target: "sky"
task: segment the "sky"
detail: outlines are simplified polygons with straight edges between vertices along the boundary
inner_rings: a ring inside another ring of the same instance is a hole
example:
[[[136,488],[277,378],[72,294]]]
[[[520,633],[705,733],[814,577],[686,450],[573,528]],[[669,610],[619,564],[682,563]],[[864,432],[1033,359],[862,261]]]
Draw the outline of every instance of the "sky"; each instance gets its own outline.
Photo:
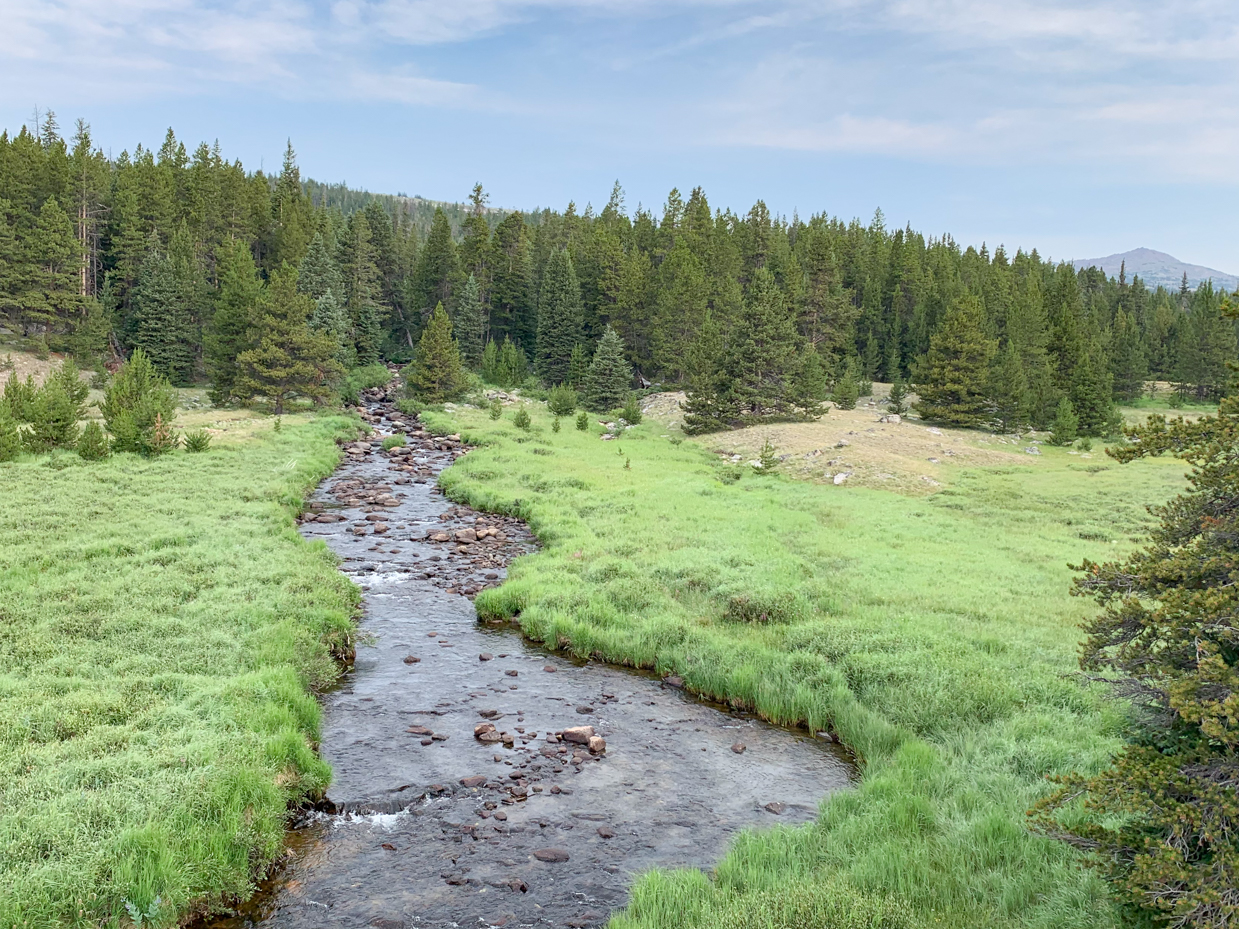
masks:
[[[1229,0],[787,0],[334,0],[0,0],[0,127],[16,130],[39,108],[53,110],[66,133],[82,117],[105,152],[159,144],[170,125],[189,146],[218,139],[227,157],[276,170],[290,138],[304,176],[384,192],[463,201],[475,182],[483,183],[495,207],[602,206],[618,178],[629,206],[660,210],[670,189],[703,186],[712,206],[744,212],[760,197],[777,213],[869,218],[880,206],[889,226],[903,225],[970,244],[1032,249],[1059,259],[1099,257],[1143,245],[1228,272],[1239,268],[1239,3]]]

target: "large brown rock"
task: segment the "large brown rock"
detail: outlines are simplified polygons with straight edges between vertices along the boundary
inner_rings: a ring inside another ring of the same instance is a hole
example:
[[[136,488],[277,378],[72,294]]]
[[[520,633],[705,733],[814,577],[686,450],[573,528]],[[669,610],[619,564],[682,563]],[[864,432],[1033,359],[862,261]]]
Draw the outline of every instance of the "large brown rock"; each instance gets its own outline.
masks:
[[[560,737],[565,741],[584,745],[588,745],[591,738],[595,736],[595,732],[593,726],[581,726],[564,729]]]

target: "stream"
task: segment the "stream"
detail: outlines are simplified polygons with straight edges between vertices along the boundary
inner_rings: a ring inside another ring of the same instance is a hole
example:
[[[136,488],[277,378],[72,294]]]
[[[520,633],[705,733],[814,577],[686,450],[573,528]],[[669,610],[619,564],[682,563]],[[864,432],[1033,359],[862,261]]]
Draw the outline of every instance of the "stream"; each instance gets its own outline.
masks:
[[[466,450],[456,437],[435,437],[387,403],[373,399],[363,414],[375,431],[368,440],[347,444],[340,468],[312,495],[300,530],[306,538],[324,540],[365,594],[355,665],[324,701],[321,753],[335,776],[322,809],[302,816],[289,834],[287,855],[254,897],[234,914],[202,924],[209,929],[355,927],[438,929],[442,927],[595,927],[625,902],[634,877],[651,867],[713,867],[738,829],[810,822],[822,797],[851,783],[855,770],[846,751],[827,737],[780,728],[696,699],[677,680],[570,658],[528,642],[514,626],[479,624],[470,597],[501,582],[510,561],[537,548],[523,523],[455,506],[435,489],[436,475]],[[384,452],[379,437],[398,431],[408,434],[406,448]]]

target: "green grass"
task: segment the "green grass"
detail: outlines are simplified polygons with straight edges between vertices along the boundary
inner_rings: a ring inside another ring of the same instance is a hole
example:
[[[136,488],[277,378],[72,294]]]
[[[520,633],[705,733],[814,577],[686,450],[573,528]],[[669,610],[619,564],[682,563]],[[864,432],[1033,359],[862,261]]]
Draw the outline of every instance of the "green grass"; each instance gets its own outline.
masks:
[[[527,634],[575,654],[681,674],[692,689],[778,721],[834,730],[859,756],[863,775],[857,787],[828,798],[814,826],[744,834],[708,881],[698,872],[654,873],[643,878],[613,929],[728,926],[790,929],[863,926],[1105,928],[1119,922],[1104,886],[1068,847],[1027,831],[1024,812],[1047,788],[1046,775],[1099,766],[1120,745],[1123,711],[1077,677],[1076,648],[1089,603],[1069,597],[1070,563],[1116,555],[1135,544],[1150,522],[1143,505],[1166,498],[1183,485],[1181,463],[1156,460],[1120,467],[1099,453],[1090,461],[1050,447],[1028,466],[952,472],[947,490],[917,499],[871,489],[814,485],[748,474],[726,483],[716,459],[696,445],[658,438],[656,423],[636,428],[619,441],[601,442],[598,429],[549,431],[549,415],[536,406],[530,434],[471,410],[425,416],[431,425],[484,445],[446,471],[441,481],[451,498],[527,519],[546,547],[515,564],[505,585],[477,597],[481,614],[517,618]]]
[[[281,851],[288,804],[325,788],[331,772],[315,752],[320,712],[313,691],[335,678],[332,653],[349,649],[357,595],[324,545],[303,543],[291,519],[303,491],[331,472],[339,456],[333,439],[353,426],[350,419],[289,417],[278,434],[256,420],[202,454],[175,453],[149,462],[127,455],[89,464],[70,454],[0,465],[0,919],[0,927],[127,926],[126,904],[168,926],[181,914],[249,891],[256,876]]]

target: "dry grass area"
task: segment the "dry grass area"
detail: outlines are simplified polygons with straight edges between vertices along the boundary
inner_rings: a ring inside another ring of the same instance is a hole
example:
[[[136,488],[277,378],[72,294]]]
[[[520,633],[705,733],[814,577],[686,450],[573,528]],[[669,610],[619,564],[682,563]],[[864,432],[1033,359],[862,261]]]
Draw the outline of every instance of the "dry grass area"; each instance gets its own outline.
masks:
[[[0,384],[9,377],[12,372],[16,371],[18,378],[23,381],[32,374],[37,384],[42,384],[51,370],[61,364],[67,356],[51,352],[45,359],[29,352],[12,350],[0,345]],[[93,372],[84,370],[83,375],[88,381]]]
[[[900,422],[882,422],[889,385],[875,384],[873,397],[863,398],[855,410],[832,409],[816,422],[767,425],[698,437],[691,440],[741,465],[755,459],[768,439],[782,462],[781,470],[790,476],[815,482],[881,487],[906,493],[930,493],[951,482],[954,471],[962,467],[1038,464],[1045,436],[1018,439],[974,431],[933,427],[904,416]],[[682,414],[679,405],[683,394],[662,394],[649,397],[644,405],[647,416],[678,430]]]

